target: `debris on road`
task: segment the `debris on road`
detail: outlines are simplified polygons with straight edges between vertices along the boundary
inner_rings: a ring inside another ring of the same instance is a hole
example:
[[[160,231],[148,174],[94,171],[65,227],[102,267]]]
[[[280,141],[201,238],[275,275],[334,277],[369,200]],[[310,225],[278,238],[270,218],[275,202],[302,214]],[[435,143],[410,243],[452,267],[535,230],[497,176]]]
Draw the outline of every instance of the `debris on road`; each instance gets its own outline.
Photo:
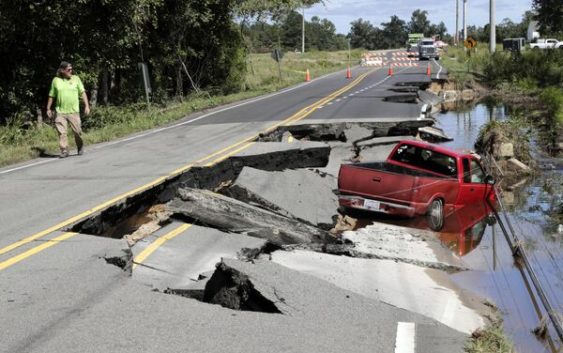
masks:
[[[466,266],[459,258],[455,257],[449,249],[442,246],[439,240],[432,234],[428,231],[411,230],[407,228],[374,222],[373,224],[361,229],[354,231],[345,231],[342,236],[343,241],[354,243],[354,254],[358,257],[382,259],[392,260],[424,267],[443,270],[449,272],[455,272],[467,270]]]
[[[271,172],[245,167],[231,186],[222,193],[249,204],[254,204],[290,218],[298,219],[315,226],[327,230],[331,229],[335,222],[334,218],[338,205],[338,200],[332,191],[336,183],[336,179],[332,176],[305,169],[287,170],[280,172]]]
[[[397,263],[392,260],[382,260],[344,257],[301,250],[289,251],[277,251],[271,254],[272,261],[293,270],[322,279],[339,287],[389,305],[423,315],[432,318],[453,329],[469,334],[486,323],[480,314],[490,312],[478,299],[465,293],[442,271],[424,268],[404,263]],[[444,312],[444,303],[448,303],[448,310]]]
[[[422,140],[435,143],[438,142],[442,142],[453,141],[453,139],[447,135],[445,133],[441,128],[436,127],[432,126],[433,127],[427,127],[419,128],[419,135]]]
[[[326,231],[304,224],[298,220],[289,218],[283,216],[210,191],[188,188],[178,190],[177,197],[168,203],[168,207],[173,213],[182,215],[203,224],[226,231],[246,234],[257,237],[266,239],[277,245],[314,242],[321,243],[334,241],[333,237]]]
[[[218,304],[224,307],[236,310],[256,311],[268,313],[283,313],[278,308],[276,303],[284,303],[283,298],[278,297],[275,289],[263,284],[258,281],[252,280],[245,274],[222,261],[217,264],[215,272],[207,282],[203,296],[203,301],[212,304]]]

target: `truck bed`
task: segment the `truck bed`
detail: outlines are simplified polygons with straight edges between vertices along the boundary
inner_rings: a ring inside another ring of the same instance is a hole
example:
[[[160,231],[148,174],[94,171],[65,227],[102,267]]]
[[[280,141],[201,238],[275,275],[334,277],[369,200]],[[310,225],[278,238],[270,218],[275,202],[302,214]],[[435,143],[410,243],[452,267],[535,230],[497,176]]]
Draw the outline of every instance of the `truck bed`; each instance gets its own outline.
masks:
[[[359,163],[348,165],[355,168],[361,168],[380,171],[382,172],[414,176],[424,177],[439,178],[439,179],[443,178],[445,179],[449,177],[443,176],[419,170],[401,166],[385,162],[368,162],[364,163]]]

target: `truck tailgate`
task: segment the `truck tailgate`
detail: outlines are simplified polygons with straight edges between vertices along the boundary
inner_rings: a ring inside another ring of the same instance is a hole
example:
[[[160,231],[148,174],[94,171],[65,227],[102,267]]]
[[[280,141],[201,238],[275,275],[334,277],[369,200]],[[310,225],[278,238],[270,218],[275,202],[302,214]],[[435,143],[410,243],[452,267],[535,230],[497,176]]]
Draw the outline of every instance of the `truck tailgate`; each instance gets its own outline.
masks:
[[[412,197],[413,189],[413,185],[415,181],[415,176],[404,173],[395,173],[401,170],[390,171],[390,165],[384,163],[368,163],[370,164],[344,165],[341,166],[338,180],[339,192],[343,194],[355,195],[382,201],[390,201],[402,204],[408,204]]]

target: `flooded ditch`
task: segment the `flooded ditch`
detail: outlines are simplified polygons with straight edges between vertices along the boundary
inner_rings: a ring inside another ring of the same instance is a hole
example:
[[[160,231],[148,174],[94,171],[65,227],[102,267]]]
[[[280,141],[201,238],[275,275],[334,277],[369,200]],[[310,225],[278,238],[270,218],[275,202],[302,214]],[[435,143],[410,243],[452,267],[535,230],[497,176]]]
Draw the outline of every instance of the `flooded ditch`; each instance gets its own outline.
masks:
[[[454,213],[446,218],[443,230],[436,234],[444,246],[448,247],[473,270],[453,273],[451,277],[457,284],[494,302],[503,315],[505,331],[514,343],[517,353],[555,352],[562,346],[556,333],[525,270],[514,258],[500,227],[484,205],[468,211]],[[552,216],[563,213],[563,162],[546,156],[534,144],[533,156],[543,170],[536,175],[503,190],[503,199],[508,211],[507,215],[516,233],[522,241],[534,270],[557,316],[563,314],[563,219]],[[467,106],[457,111],[443,112],[436,115],[437,124],[453,141],[442,143],[446,147],[465,150],[473,150],[481,127],[492,120],[502,121],[510,118],[509,109],[502,105],[478,104],[474,106]],[[430,231],[425,218],[405,219],[391,219],[381,216],[375,217],[371,216],[366,219],[360,219],[356,227],[360,228],[375,221],[413,228],[422,231]],[[538,338],[533,331],[547,322],[546,338]]]

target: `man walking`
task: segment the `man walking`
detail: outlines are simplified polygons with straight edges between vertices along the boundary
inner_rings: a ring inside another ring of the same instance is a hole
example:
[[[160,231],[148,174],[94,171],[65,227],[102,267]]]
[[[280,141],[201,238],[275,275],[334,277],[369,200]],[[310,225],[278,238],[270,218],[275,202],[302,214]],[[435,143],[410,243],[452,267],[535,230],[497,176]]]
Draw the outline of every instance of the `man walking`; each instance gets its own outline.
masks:
[[[73,76],[72,65],[64,60],[60,65],[56,76],[53,80],[49,91],[49,95],[46,109],[48,118],[52,118],[53,113],[51,109],[54,100],[56,103],[56,111],[55,126],[59,136],[60,158],[65,158],[69,156],[68,148],[67,127],[69,123],[73,132],[79,156],[83,154],[83,145],[80,115],[79,99],[82,99],[84,106],[84,112],[87,116],[90,112],[88,100],[83,84],[78,76]]]

